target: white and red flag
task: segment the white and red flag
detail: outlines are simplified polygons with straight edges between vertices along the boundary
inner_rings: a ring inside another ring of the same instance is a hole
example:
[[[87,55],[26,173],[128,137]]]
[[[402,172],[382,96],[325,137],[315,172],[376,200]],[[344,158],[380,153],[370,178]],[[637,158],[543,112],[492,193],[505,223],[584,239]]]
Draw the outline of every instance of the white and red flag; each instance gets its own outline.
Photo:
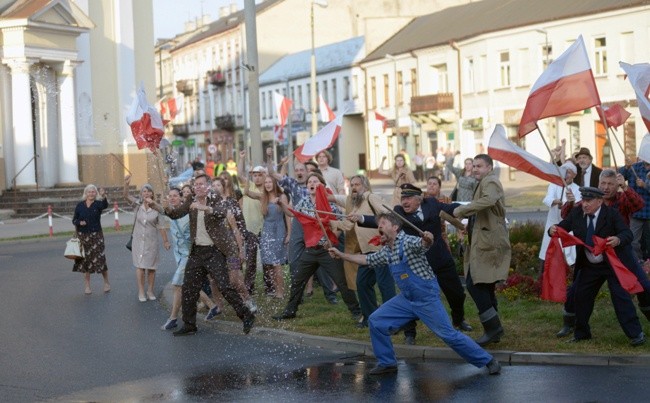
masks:
[[[285,97],[277,92],[273,93],[276,111],[278,118],[278,126],[285,126],[289,117],[290,112],[292,104],[292,102],[289,98]]]
[[[334,113],[329,107],[320,93],[319,96],[319,100],[320,118],[321,122],[327,123],[335,119],[335,117],[336,117]]]
[[[650,64],[646,63],[641,63],[632,65],[623,62],[619,62],[620,67],[624,70],[635,92],[640,113],[647,130],[650,132],[650,101],[648,98],[650,91]]]
[[[284,131],[284,126],[276,125],[275,124],[273,131],[274,135],[274,139],[278,142],[282,142],[285,140]]]
[[[136,95],[126,116],[127,123],[130,125],[131,131],[138,149],[148,148],[154,153],[159,147],[160,142],[164,134],[164,126],[162,118],[157,109],[148,103],[143,84],[137,89]]]
[[[163,123],[166,124],[171,121],[173,121],[182,108],[183,100],[183,96],[176,96],[178,97],[170,98],[164,97],[159,101],[157,103],[158,109],[163,120]]]
[[[650,133],[646,133],[642,139],[642,141],[639,147],[638,156],[638,158],[647,163],[650,163]]]
[[[311,159],[321,151],[331,148],[337,139],[340,133],[342,125],[342,121],[345,111],[337,116],[329,123],[320,130],[294,151],[295,158],[304,163]]]
[[[375,118],[375,120],[377,120],[381,122],[382,124],[382,133],[386,130],[387,126],[387,118],[384,116],[376,112],[374,112]]]
[[[501,124],[496,126],[490,138],[488,146],[488,155],[497,160],[522,171],[547,181],[561,186],[565,186],[557,167],[526,151],[507,139],[505,129]]]
[[[606,122],[608,127],[618,128],[620,126],[624,124],[627,119],[632,115],[619,104],[615,104],[608,108],[597,106],[596,105],[596,109],[599,115],[601,121]]]
[[[518,132],[519,137],[523,137],[535,129],[537,121],[544,118],[568,114],[589,108],[601,104],[582,36],[579,36],[575,42],[559,57],[553,61],[537,80],[532,88],[524,109]]]

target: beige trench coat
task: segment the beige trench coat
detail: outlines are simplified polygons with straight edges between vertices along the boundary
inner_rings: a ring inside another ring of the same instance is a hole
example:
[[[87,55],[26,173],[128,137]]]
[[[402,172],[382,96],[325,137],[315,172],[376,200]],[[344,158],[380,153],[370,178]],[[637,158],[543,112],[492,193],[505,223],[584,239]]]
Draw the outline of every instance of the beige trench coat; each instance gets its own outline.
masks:
[[[511,249],[508,232],[505,221],[505,204],[503,188],[494,172],[491,172],[480,181],[470,204],[460,206],[454,210],[454,215],[464,217],[475,215],[475,220],[471,236],[471,244],[465,249],[464,262],[464,270],[466,276],[470,267],[473,283],[492,283],[505,280],[508,275],[511,257]]]

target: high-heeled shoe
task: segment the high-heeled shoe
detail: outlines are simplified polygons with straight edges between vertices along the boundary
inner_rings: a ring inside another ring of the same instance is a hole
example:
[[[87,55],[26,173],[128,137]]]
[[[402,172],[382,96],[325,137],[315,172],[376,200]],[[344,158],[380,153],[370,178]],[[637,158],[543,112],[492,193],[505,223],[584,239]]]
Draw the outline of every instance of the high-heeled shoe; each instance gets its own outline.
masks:
[[[151,301],[155,301],[156,299],[156,297],[153,292],[147,292],[147,298]]]
[[[147,298],[143,295],[139,295],[138,298],[140,302],[146,302],[147,300]]]

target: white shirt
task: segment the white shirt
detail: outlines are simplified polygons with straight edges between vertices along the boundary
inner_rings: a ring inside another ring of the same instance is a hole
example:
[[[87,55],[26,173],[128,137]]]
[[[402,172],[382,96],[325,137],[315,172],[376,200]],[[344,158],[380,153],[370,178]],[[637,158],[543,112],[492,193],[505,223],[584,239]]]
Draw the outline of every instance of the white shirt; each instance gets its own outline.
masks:
[[[592,164],[590,164],[587,169],[583,172],[583,186],[586,187],[591,187],[590,180],[592,169]]]
[[[593,255],[592,253],[585,249],[585,253],[588,260],[592,263],[601,263],[603,260],[603,254],[601,254],[597,256]],[[597,223],[599,213],[601,209],[600,208],[592,215],[594,215],[593,222],[594,230],[595,230]],[[589,225],[589,218],[587,214],[584,214],[584,217],[587,222],[587,228]]]

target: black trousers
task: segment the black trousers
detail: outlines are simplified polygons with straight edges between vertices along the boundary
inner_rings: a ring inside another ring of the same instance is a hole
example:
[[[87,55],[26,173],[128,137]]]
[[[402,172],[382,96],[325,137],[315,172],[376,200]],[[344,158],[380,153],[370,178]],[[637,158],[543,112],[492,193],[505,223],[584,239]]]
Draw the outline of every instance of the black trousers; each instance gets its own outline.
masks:
[[[259,242],[259,236],[247,230],[243,233],[246,253],[246,266],[244,276],[244,282],[249,294],[253,295],[254,291],[256,278],[257,260],[257,254]]]
[[[451,309],[451,316],[453,325],[459,325],[465,319],[464,310],[464,302],[466,297],[465,292],[456,269],[453,259],[448,262],[449,263],[441,267],[435,268],[432,267],[437,279],[439,285],[442,292],[445,296]]]
[[[316,271],[320,267],[329,275],[338,287],[343,300],[352,314],[358,316],[361,312],[357,298],[354,292],[348,289],[343,267],[342,260],[338,259],[333,259],[325,248],[318,249],[314,248],[306,248],[295,263],[295,273],[292,279],[290,297],[284,313],[295,314],[302,299],[305,287],[309,279]]]
[[[591,264],[579,270],[575,282],[575,301],[576,323],[574,335],[575,339],[587,339],[591,338],[589,322],[590,317],[593,311],[595,299],[603,283],[607,281],[615,312],[620,325],[626,335],[630,338],[637,337],[643,331],[638,318],[630,295],[623,289],[614,272],[607,264]]]
[[[184,323],[191,326],[196,326],[197,302],[199,298],[199,293],[208,274],[214,279],[219,290],[227,301],[234,309],[238,317],[243,321],[252,318],[254,315],[245,305],[240,295],[232,286],[229,280],[229,270],[227,266],[225,257],[215,246],[203,246],[193,245],[185,270],[184,281],[182,288],[182,310]]]
[[[495,287],[496,283],[481,283],[475,284],[472,279],[471,274],[471,268],[469,268],[466,279],[466,283],[467,289],[475,303],[479,312],[479,315],[485,312],[491,308],[493,308],[498,311],[497,300],[495,292]]]

